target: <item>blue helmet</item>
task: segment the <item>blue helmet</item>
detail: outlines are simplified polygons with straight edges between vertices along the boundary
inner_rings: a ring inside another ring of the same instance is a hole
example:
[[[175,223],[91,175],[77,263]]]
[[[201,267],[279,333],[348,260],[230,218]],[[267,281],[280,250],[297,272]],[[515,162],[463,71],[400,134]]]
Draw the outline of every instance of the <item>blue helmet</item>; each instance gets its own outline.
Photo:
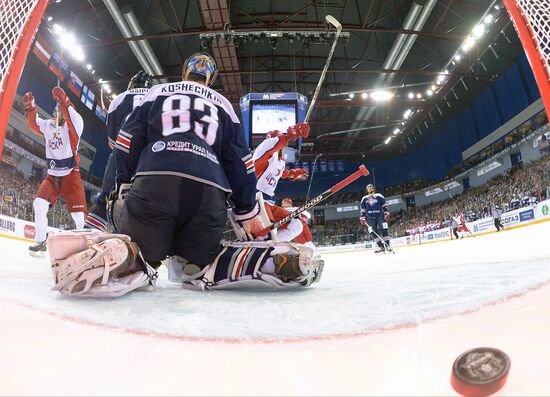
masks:
[[[212,56],[203,52],[192,54],[186,61],[183,68],[183,76],[184,80],[189,80],[189,76],[192,74],[197,74],[203,76],[205,79],[205,85],[211,86],[215,80],[218,72],[216,63]]]

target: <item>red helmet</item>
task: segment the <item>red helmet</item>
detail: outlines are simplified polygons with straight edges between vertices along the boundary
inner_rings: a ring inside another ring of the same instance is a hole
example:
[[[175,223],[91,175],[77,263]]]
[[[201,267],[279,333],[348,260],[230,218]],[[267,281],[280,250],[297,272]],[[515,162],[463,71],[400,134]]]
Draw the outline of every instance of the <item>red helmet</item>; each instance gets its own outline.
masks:
[[[284,135],[283,134],[282,132],[277,130],[272,130],[274,131],[271,131],[266,134],[266,138],[272,138],[280,136]]]
[[[284,208],[293,207],[293,202],[291,198],[287,197],[282,199],[281,206]]]

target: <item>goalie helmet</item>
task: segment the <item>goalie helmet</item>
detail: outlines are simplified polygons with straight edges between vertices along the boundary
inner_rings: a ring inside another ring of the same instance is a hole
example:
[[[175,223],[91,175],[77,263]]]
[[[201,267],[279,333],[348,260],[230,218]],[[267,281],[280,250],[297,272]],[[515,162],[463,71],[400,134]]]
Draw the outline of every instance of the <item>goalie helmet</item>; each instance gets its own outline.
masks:
[[[153,86],[153,77],[142,70],[141,70],[133,76],[130,81],[128,85],[128,89],[141,88],[149,88]]]
[[[211,86],[216,79],[218,71],[216,63],[213,57],[206,53],[202,52],[191,55],[185,62],[183,68],[183,80],[190,80],[190,75],[193,74],[199,75],[204,77],[206,86]]]

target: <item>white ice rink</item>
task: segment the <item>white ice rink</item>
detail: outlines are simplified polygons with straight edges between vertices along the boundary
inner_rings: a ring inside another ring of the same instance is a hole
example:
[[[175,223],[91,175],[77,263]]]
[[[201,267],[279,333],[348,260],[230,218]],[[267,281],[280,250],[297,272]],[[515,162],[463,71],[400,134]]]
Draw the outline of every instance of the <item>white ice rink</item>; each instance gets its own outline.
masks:
[[[225,291],[199,292],[183,290],[165,281],[166,273],[161,274],[162,285],[157,291],[133,293],[119,299],[103,300],[65,299],[50,291],[52,284],[48,259],[28,257],[26,243],[0,237],[0,394],[111,395],[218,395],[456,395],[449,383],[453,360],[466,349],[487,345],[506,351],[512,362],[509,379],[498,395],[550,395],[550,222],[486,236],[398,249],[396,255],[376,256],[371,252],[327,254],[323,279],[311,288],[292,291]]]

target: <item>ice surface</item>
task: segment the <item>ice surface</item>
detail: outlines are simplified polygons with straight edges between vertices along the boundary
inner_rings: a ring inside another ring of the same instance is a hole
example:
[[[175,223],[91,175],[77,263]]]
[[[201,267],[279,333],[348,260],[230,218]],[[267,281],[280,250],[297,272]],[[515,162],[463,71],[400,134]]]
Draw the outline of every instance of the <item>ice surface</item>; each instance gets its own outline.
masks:
[[[293,393],[336,394],[453,394],[447,383],[453,358],[467,348],[490,344],[518,351],[517,356],[525,353],[549,356],[546,347],[526,346],[519,343],[547,339],[548,298],[541,302],[539,295],[550,288],[544,284],[550,281],[550,222],[486,236],[398,249],[396,255],[376,256],[369,251],[323,255],[326,262],[322,281],[308,289],[276,291],[188,291],[166,281],[157,291],[132,293],[122,298],[103,300],[66,299],[51,291],[52,282],[48,259],[27,256],[27,243],[0,238],[0,302],[1,338],[22,345],[40,343],[40,334],[45,341],[38,349],[48,349],[49,334],[41,334],[55,328],[67,329],[66,339],[76,343],[95,329],[108,341],[118,340],[117,333],[128,332],[134,339],[148,334],[159,335],[170,351],[187,346],[187,361],[201,363],[200,368],[212,361],[212,350],[228,353],[226,342],[237,343],[240,349],[230,351],[238,366],[222,373],[256,373],[260,369],[248,367],[265,353],[270,360],[261,361],[260,367],[285,366],[286,386],[273,383],[270,389],[264,389],[259,381],[245,387],[239,382],[223,382],[225,389],[215,382],[210,389],[161,389],[169,393],[182,394],[190,390],[200,394],[222,393],[283,394]],[[528,374],[542,383],[516,383],[516,393],[550,394],[550,380],[532,371]],[[11,364],[12,355],[24,354],[9,346],[0,355],[0,368],[16,378],[24,378],[23,369]],[[324,379],[305,379],[303,370],[289,371],[300,363],[326,371]],[[85,343],[57,353],[58,358],[104,347]],[[5,382],[0,393],[33,393],[30,385],[9,387]],[[39,383],[41,391],[59,392],[75,390]],[[485,319],[494,319],[497,313],[505,313],[505,327]],[[374,371],[371,379],[363,379],[356,366]],[[181,359],[167,352],[162,363],[176,363]],[[509,335],[519,327],[527,327],[532,334]],[[208,348],[196,348],[195,341],[210,344]],[[440,371],[446,378],[435,381],[431,378]],[[157,389],[147,383],[151,389],[119,389],[136,392]],[[99,392],[95,385],[88,385],[88,393]],[[434,365],[439,359],[445,363],[444,370]],[[208,360],[197,352],[208,350]],[[276,341],[277,351],[267,347]],[[430,354],[428,361],[419,358],[424,354]],[[404,378],[413,383],[400,384]],[[395,370],[402,376],[397,381]],[[160,278],[166,280],[164,269]],[[51,349],[60,347],[52,342]]]

